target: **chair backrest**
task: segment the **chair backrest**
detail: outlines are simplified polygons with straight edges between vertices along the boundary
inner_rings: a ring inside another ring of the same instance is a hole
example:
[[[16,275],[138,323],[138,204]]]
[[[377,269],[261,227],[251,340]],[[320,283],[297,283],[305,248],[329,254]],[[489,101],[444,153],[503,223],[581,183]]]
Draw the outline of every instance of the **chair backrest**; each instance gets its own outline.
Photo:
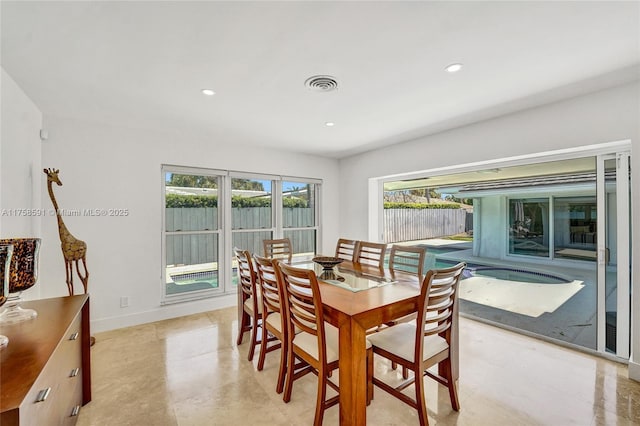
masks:
[[[355,254],[357,249],[357,245],[358,241],[356,240],[342,239],[342,238],[338,240],[336,247],[335,256],[336,257],[353,262]]]
[[[386,244],[382,243],[376,243],[363,241],[359,241],[357,245],[356,253],[354,257],[354,262],[366,265],[374,266],[378,268],[382,269],[384,265],[384,261],[386,250]]]
[[[283,260],[290,264],[292,260],[293,251],[292,249],[292,245],[289,238],[284,238],[280,239],[273,239],[263,240],[264,253],[264,257]]]
[[[317,279],[314,271],[290,266],[280,261],[275,261],[279,281],[284,293],[285,312],[288,318],[288,326],[290,330],[297,326],[302,331],[316,336],[318,340],[318,351],[319,361],[326,362],[326,343],[324,317],[320,292]]]
[[[421,355],[423,349],[424,337],[437,334],[443,337],[451,346],[451,327],[457,301],[457,292],[462,273],[466,265],[463,261],[450,268],[434,269],[427,271],[422,287],[418,307],[416,345],[416,356]]]
[[[390,272],[400,271],[416,275],[422,283],[424,272],[424,265],[426,254],[426,247],[393,245],[390,250],[389,265]]]
[[[270,258],[264,257],[254,254],[255,264],[256,265],[258,281],[260,286],[263,305],[263,316],[265,320],[269,313],[276,312],[282,314],[283,308],[281,301],[283,298],[278,281],[274,265],[274,260]],[[283,321],[286,318],[282,317]]]
[[[256,275],[250,252],[245,250],[233,248],[237,261],[239,287],[243,294],[241,299],[244,301],[257,294],[256,283]],[[254,297],[255,308],[257,308],[257,301]],[[253,311],[257,313],[257,310]]]

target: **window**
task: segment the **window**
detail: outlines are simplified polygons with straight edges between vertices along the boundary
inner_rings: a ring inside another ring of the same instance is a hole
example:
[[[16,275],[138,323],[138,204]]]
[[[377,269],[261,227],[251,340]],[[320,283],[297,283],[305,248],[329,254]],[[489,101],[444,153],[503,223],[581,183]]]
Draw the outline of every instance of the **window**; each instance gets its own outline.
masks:
[[[595,196],[586,196],[584,197],[562,197],[554,198],[554,257],[560,258],[596,261],[597,237],[597,202]]]
[[[307,182],[282,181],[282,218],[283,236],[291,240],[294,253],[293,262],[309,259],[316,253],[318,228],[317,223],[317,195],[316,184]]]
[[[310,258],[318,251],[318,196],[322,181],[297,178],[290,179],[272,175],[264,175],[170,166],[162,166],[164,219],[163,233],[163,304],[234,292],[238,289],[233,247],[263,254],[262,240],[266,239],[287,237],[291,239],[294,252],[294,261]]]
[[[509,199],[509,254],[514,254],[544,257],[549,257],[549,200],[546,198],[534,198],[530,199]]]
[[[202,297],[223,291],[219,268],[221,241],[219,205],[220,198],[221,176],[212,171],[198,170],[190,170],[163,167],[164,191],[164,300],[181,300],[195,296]]]

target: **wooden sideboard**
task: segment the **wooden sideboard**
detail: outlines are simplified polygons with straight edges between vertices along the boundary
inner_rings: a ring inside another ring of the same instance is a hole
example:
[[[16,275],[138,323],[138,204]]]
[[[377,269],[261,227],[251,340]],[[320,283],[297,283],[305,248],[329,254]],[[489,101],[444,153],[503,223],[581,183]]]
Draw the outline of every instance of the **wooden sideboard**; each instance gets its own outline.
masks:
[[[75,425],[80,408],[91,400],[90,340],[89,319],[89,295],[81,295],[24,302],[22,306],[37,310],[38,316],[34,319],[10,325],[0,325],[0,334],[6,335],[10,339],[8,345],[0,350],[0,422],[1,426],[26,425]]]

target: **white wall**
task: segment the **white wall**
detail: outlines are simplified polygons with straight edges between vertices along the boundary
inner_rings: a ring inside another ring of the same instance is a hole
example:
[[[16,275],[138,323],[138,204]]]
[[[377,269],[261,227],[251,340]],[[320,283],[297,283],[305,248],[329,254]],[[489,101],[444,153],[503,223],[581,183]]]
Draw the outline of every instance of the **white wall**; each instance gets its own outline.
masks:
[[[38,174],[41,167],[40,159],[41,143],[39,134],[42,123],[42,115],[37,107],[6,72],[0,68],[1,74],[0,88],[1,98],[0,173],[0,209],[4,210],[0,218],[0,234],[1,238],[16,237],[31,237],[40,235],[40,221],[27,216],[17,215],[14,209],[39,209],[41,185]],[[32,170],[36,175],[36,179],[32,181]]]
[[[480,202],[482,214],[478,217],[478,228],[473,228],[481,231],[479,236],[474,235],[474,247],[474,252],[477,256],[500,259],[504,257],[504,238],[506,238],[504,223],[505,199],[501,196],[487,196],[475,200]]]
[[[340,160],[341,181],[343,186],[340,201],[341,209],[350,212],[366,211],[368,204],[367,198],[369,179],[387,175],[445,167],[535,153],[628,139],[632,140],[632,153],[631,168],[635,171],[640,170],[640,109],[640,83],[637,82],[485,121]],[[640,381],[640,262],[638,256],[634,256],[632,268],[633,273],[632,306],[632,356],[629,370],[630,376]],[[359,215],[345,215],[340,222],[340,233],[350,237],[363,239],[369,236],[368,224]],[[632,225],[635,250],[640,250],[640,217],[637,213],[640,209],[640,172],[632,175],[632,208],[635,212]]]
[[[43,167],[59,168],[62,187],[53,186],[60,209],[108,208],[126,208],[131,213],[126,217],[64,217],[66,226],[75,237],[86,242],[88,247],[87,258],[90,280],[92,331],[98,331],[208,310],[237,303],[234,295],[200,301],[161,306],[161,238],[162,196],[161,164],[168,164],[317,178],[323,179],[322,244],[332,250],[337,238],[338,202],[338,164],[337,160],[239,146],[179,133],[166,133],[94,124],[70,119],[45,116],[44,126],[50,135],[42,150]],[[43,250],[41,254],[41,276],[43,297],[66,295],[65,275],[55,218],[50,217],[43,222]],[[42,192],[42,204],[49,208],[51,203],[44,184]],[[129,308],[119,308],[120,296],[129,296]],[[81,290],[80,282],[76,280],[76,289]],[[41,172],[40,178],[45,182],[45,175]]]
[[[36,216],[25,216],[24,209],[41,210],[41,182],[38,174],[41,167],[41,148],[40,131],[42,123],[42,113],[6,72],[0,67],[1,77],[0,84],[1,104],[0,119],[0,238],[23,237],[41,237],[40,219]],[[36,285],[23,294],[23,299],[36,299],[40,297],[41,280]],[[35,173],[35,179],[31,178]]]

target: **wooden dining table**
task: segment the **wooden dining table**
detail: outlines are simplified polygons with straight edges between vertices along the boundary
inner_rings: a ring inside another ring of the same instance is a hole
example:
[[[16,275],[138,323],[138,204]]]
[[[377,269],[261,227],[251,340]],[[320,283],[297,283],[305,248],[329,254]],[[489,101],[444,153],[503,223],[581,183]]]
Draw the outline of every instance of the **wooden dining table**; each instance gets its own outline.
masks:
[[[366,371],[366,331],[372,328],[417,311],[420,283],[415,275],[399,272],[393,273],[387,270],[345,261],[333,270],[344,282],[333,279],[323,279],[322,269],[316,266],[319,277],[320,290],[325,320],[339,329],[339,397],[340,425],[366,425],[366,400],[367,394]]]

